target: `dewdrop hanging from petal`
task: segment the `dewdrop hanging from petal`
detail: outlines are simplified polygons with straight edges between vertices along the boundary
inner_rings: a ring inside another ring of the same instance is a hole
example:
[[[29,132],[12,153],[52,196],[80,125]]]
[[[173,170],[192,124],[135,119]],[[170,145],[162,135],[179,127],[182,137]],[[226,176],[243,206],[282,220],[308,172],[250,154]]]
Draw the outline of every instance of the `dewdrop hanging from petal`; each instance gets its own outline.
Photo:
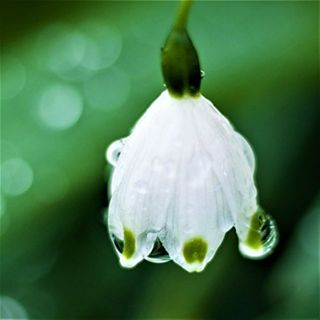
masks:
[[[250,258],[262,258],[271,253],[277,241],[277,231],[273,219],[260,208],[257,202],[257,192],[254,182],[255,158],[250,145],[232,126],[226,118],[214,107],[212,103],[200,94],[201,71],[197,53],[186,30],[186,19],[190,5],[190,1],[183,1],[176,22],[169,35],[162,50],[162,70],[167,89],[155,100],[136,124],[128,137],[112,143],[107,150],[107,160],[113,167],[110,185],[110,204],[106,218],[111,239],[123,267],[132,268],[144,259],[156,263],[173,261],[189,272],[200,272],[213,258],[227,231],[234,227],[238,236],[240,253]]]

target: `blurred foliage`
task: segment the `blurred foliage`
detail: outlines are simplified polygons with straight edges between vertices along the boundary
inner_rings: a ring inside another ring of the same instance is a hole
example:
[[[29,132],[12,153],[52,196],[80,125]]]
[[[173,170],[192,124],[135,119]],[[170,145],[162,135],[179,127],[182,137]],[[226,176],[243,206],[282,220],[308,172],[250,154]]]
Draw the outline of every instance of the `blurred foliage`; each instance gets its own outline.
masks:
[[[177,6],[177,2],[59,2],[6,1],[1,3],[1,187],[1,293],[0,298],[1,318],[197,318],[220,319],[308,319],[319,317],[319,220],[320,213],[319,172],[320,110],[319,101],[319,1],[266,1],[258,2],[228,1],[199,1],[194,4],[189,25],[190,33],[198,50],[205,75],[202,91],[250,141],[256,152],[258,167],[256,178],[262,204],[278,221],[281,240],[275,253],[264,261],[249,261],[239,256],[235,233],[230,231],[216,256],[203,273],[190,275],[172,263],[156,265],[145,262],[131,271],[120,269],[102,221],[102,215],[107,205],[104,155],[106,146],[113,140],[126,135],[139,117],[163,89],[160,67],[160,48],[169,30]]]

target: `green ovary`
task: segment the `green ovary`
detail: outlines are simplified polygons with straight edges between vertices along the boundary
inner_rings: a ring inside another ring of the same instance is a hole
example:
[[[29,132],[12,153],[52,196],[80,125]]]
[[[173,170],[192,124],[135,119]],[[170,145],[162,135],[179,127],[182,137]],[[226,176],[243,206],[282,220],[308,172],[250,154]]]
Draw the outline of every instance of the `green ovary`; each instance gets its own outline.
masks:
[[[203,262],[204,259],[207,253],[208,246],[206,241],[200,237],[195,237],[185,242],[183,248],[183,253],[185,260],[189,263],[193,263],[197,262],[199,263]]]
[[[134,255],[136,247],[136,242],[134,233],[129,229],[128,228],[124,228],[124,248],[122,254],[125,258],[129,259]]]

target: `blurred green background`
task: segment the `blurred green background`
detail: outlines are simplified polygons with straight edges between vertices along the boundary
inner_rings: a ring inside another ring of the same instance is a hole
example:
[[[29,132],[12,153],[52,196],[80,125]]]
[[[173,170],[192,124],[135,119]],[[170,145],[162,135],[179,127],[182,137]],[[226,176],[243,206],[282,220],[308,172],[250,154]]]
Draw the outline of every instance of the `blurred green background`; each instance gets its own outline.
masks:
[[[198,50],[205,75],[202,91],[252,144],[256,153],[258,170],[256,177],[262,206],[277,219],[280,232],[280,243],[273,255],[263,261],[251,261],[240,257],[234,230],[229,232],[214,259],[202,274],[189,274],[173,263],[158,265],[144,262],[131,271],[120,268],[107,235],[102,216],[108,203],[104,151],[111,141],[127,135],[134,123],[164,88],[160,68],[160,49],[176,13],[178,2],[64,2],[22,2],[9,1],[1,3],[1,216],[1,289],[0,298],[1,318],[68,318],[111,319],[115,318],[248,319],[319,319],[319,224],[320,210],[319,175],[320,125],[319,92],[319,1],[196,2],[191,12],[189,31]]]

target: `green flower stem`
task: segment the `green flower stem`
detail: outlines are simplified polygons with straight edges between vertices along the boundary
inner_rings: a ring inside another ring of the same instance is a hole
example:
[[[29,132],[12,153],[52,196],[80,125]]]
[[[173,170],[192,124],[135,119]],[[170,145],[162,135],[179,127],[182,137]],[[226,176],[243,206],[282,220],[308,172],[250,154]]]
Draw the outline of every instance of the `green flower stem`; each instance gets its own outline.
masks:
[[[190,9],[192,2],[191,0],[181,0],[179,10],[177,14],[176,20],[174,26],[175,29],[182,29],[186,28],[188,16],[190,11]]]
[[[196,50],[187,32],[186,28],[187,20],[191,4],[191,0],[182,0],[177,16],[176,20],[167,38],[164,46],[162,49],[161,57],[162,71],[165,83],[171,95],[178,97],[186,95],[196,96],[200,94],[201,72],[199,60]]]

